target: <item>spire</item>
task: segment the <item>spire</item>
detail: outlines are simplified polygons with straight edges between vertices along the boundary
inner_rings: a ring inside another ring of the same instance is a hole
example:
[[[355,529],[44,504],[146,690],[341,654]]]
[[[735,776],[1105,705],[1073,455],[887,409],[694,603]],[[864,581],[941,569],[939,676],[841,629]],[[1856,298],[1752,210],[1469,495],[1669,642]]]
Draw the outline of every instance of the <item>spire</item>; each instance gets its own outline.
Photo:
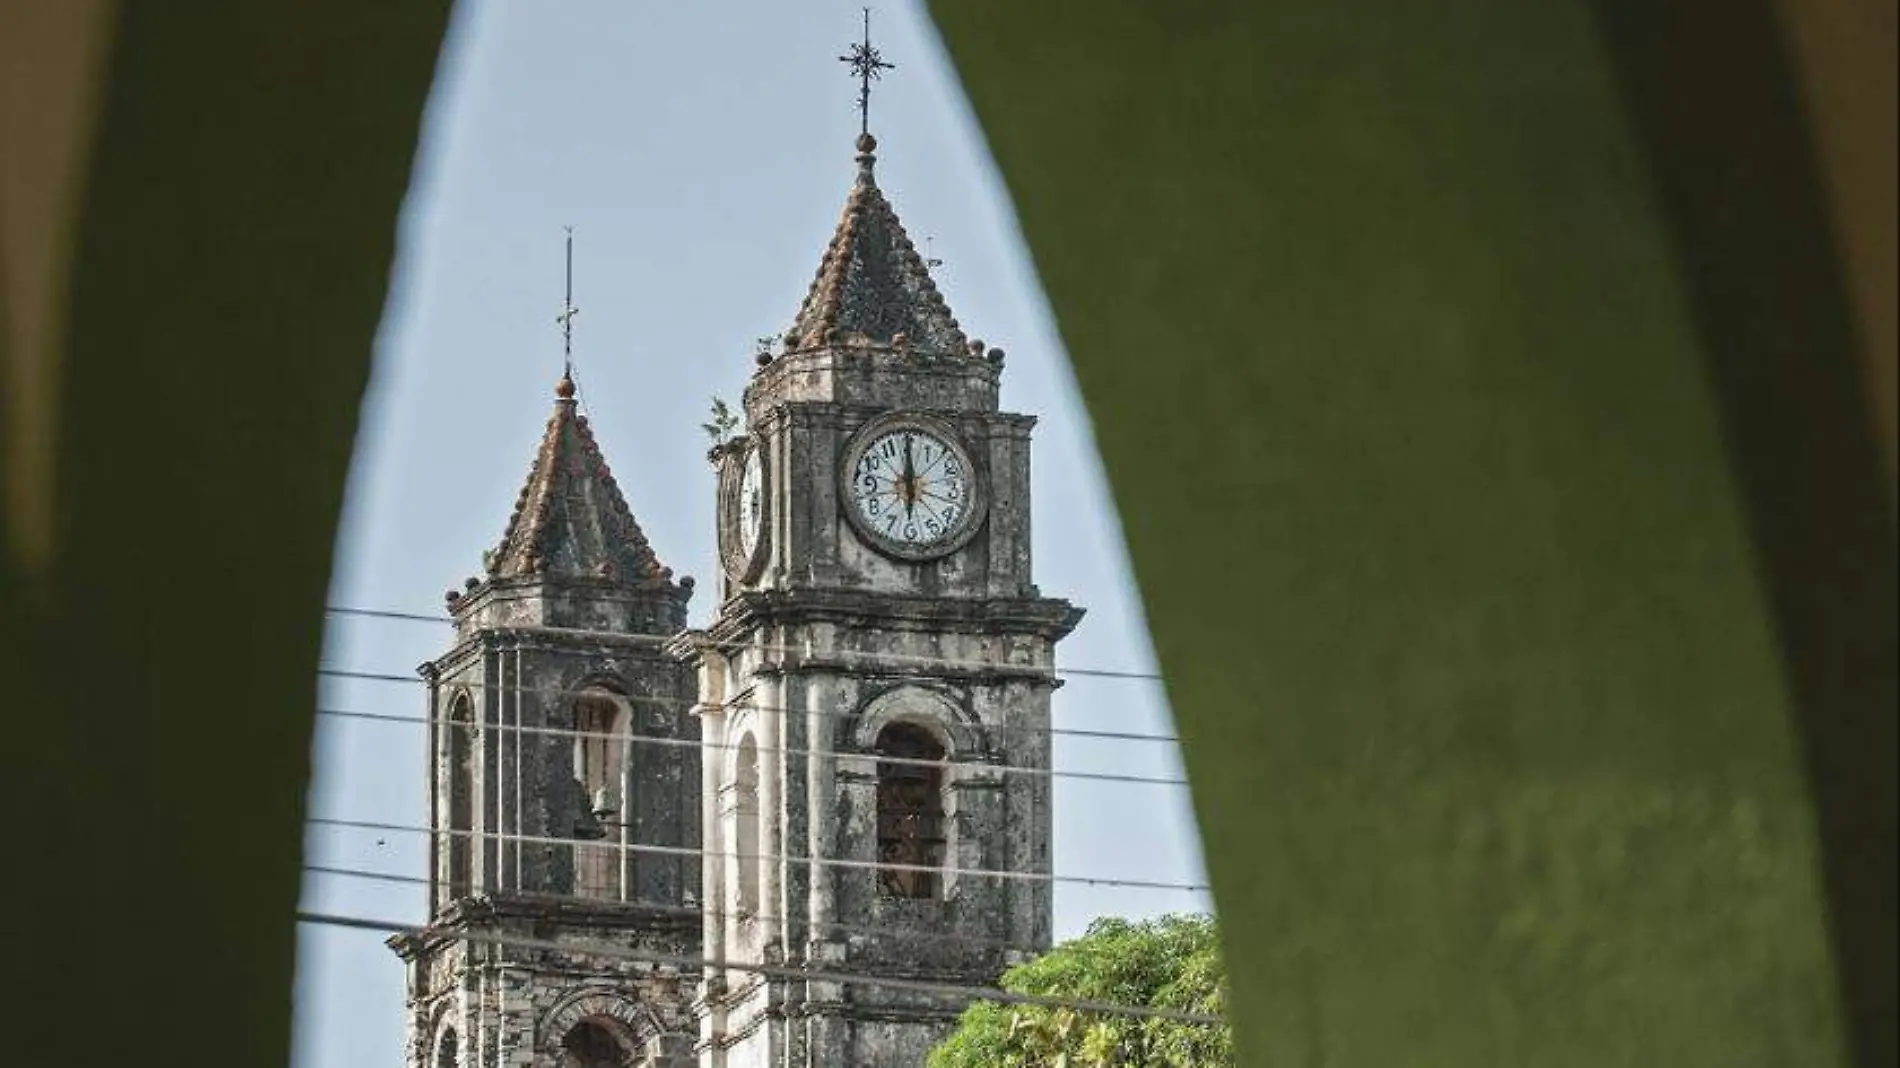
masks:
[[[863,38],[861,42],[854,43],[847,54],[837,58],[849,66],[853,74],[859,78],[858,109],[860,113],[860,137],[869,136],[868,117],[872,82],[881,79],[882,71],[895,69],[895,65],[887,62],[871,43],[869,25],[870,8],[863,8]]]
[[[922,354],[968,356],[969,344],[892,207],[875,181],[876,140],[868,129],[869,87],[882,70],[894,69],[870,44],[867,10],[864,41],[852,45],[849,54],[839,57],[858,79],[861,132],[857,140],[857,174],[838,227],[824,252],[816,276],[786,337],[788,347],[796,351],[834,343],[897,345]]]
[[[563,380],[571,391],[573,363],[572,346],[572,327],[574,318],[580,310],[573,303],[573,227],[567,226],[565,230],[565,290],[562,310],[556,317],[556,322],[561,326],[563,337]]]
[[[487,559],[489,577],[585,578],[609,580],[621,585],[654,588],[669,584],[672,572],[659,561],[634,518],[590,430],[587,419],[577,411],[572,378],[564,373],[557,386],[553,413],[499,546]]]

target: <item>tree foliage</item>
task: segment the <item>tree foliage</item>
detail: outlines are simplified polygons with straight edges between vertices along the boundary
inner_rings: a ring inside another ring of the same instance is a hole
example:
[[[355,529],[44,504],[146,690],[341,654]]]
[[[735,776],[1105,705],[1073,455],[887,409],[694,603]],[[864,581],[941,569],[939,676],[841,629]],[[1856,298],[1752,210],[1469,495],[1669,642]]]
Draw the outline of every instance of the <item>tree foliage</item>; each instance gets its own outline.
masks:
[[[709,422],[702,424],[702,430],[707,433],[714,445],[722,445],[733,436],[734,431],[739,427],[741,419],[722,398],[715,395],[711,399]]]
[[[1230,1068],[1235,1063],[1229,1026],[1160,1018],[1147,1018],[1075,1009],[982,1002],[967,1009],[956,1031],[930,1055],[929,1068]],[[1172,1009],[1224,1017],[1226,982],[1213,919],[1205,916],[1169,916],[1139,923],[1107,917],[1093,922],[1086,934],[1004,974],[1001,986],[1015,993]]]

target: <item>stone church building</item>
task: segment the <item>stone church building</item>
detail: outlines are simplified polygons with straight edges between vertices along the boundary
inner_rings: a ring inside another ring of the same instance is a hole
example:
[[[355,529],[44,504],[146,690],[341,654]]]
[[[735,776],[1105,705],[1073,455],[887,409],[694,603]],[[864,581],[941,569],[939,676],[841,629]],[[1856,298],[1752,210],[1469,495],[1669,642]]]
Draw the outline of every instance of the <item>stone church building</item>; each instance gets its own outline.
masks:
[[[685,627],[693,580],[674,576],[644,536],[564,378],[514,512],[479,576],[448,596],[455,641],[428,665],[432,837],[429,925],[390,942],[407,964],[410,1068],[914,1068],[952,1027],[968,996],[1051,941],[1051,808],[1049,730],[1055,647],[1082,615],[1066,601],[1041,597],[1030,570],[1030,440],[1034,417],[999,410],[1003,353],[966,338],[874,177],[876,140],[864,134],[845,210],[790,330],[757,360],[743,396],[744,433],[714,447],[712,509],[722,561],[716,616],[704,631]]]

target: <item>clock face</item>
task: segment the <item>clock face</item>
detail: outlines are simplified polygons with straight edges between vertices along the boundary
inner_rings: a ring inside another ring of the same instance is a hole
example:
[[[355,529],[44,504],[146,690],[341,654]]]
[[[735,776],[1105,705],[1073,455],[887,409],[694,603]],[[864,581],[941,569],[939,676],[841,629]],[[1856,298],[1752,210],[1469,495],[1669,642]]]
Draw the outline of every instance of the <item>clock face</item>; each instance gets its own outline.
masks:
[[[970,528],[977,506],[975,475],[966,453],[945,433],[908,420],[872,428],[847,456],[849,479],[848,508],[857,526],[881,546],[904,556],[926,557],[953,547]]]
[[[728,454],[729,461],[721,468],[719,494],[719,544],[721,558],[731,579],[739,584],[751,581],[763,566],[763,543],[766,533],[764,517],[768,505],[762,442],[755,440],[735,443]]]
[[[765,505],[763,471],[759,447],[747,449],[739,480],[736,522],[740,553],[748,561],[754,554],[759,542]]]

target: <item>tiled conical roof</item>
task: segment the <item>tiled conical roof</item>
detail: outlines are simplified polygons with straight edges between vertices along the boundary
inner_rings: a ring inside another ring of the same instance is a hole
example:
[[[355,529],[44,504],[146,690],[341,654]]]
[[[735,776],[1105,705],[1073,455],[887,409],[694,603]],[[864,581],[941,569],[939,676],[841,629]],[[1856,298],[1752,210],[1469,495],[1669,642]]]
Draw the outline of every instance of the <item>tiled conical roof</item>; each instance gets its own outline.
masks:
[[[911,351],[940,355],[969,355],[968,342],[890,204],[874,180],[875,140],[868,133],[858,138],[858,173],[837,229],[823,255],[817,274],[786,340],[798,351],[832,343],[895,344],[900,337]]]
[[[530,471],[498,548],[486,560],[490,577],[604,578],[629,586],[657,587],[668,583],[672,572],[661,564],[633,516],[583,416],[577,412],[572,380],[564,376],[557,388],[557,401]]]

